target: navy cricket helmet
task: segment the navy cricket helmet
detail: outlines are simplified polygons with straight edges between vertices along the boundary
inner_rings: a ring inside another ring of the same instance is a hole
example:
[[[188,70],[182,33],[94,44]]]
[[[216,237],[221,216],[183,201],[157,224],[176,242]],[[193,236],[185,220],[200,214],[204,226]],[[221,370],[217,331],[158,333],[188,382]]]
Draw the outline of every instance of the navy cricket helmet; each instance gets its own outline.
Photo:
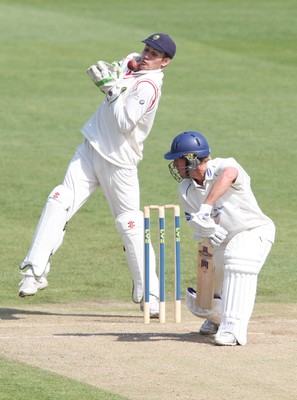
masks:
[[[210,149],[207,141],[205,137],[201,133],[193,131],[186,131],[176,136],[173,140],[171,146],[171,150],[164,155],[164,159],[172,160],[186,156],[191,155],[199,159],[207,157],[210,155]]]

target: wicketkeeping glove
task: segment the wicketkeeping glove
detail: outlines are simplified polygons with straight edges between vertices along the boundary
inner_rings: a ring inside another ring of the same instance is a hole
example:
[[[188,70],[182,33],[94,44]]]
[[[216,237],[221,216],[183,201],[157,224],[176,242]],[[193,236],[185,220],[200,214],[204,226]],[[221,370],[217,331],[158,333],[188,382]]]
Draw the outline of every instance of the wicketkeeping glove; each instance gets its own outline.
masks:
[[[221,225],[216,224],[215,228],[215,232],[211,235],[208,238],[210,242],[213,247],[219,247],[223,242],[225,240],[228,233],[225,229],[220,226]]]
[[[109,64],[103,61],[98,61],[96,65],[92,65],[92,66],[88,68],[87,72],[89,76],[92,80],[100,89],[106,96],[107,100],[111,103],[117,99],[121,93],[122,93],[127,89],[120,84],[120,73],[119,64],[115,62],[111,64]]]

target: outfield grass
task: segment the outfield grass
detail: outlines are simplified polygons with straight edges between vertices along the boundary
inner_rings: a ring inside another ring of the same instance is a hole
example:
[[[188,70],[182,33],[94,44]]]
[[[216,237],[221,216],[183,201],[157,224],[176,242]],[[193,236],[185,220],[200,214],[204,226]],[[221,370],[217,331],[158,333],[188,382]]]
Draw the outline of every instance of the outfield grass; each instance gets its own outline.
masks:
[[[115,395],[104,390],[100,391],[96,388],[55,374],[40,370],[39,368],[31,367],[24,363],[16,363],[0,358],[1,383],[0,388],[0,400],[23,400],[24,398],[37,400],[80,400],[84,399],[93,400],[123,400],[127,398]]]
[[[293,204],[297,194],[294,178],[296,151],[296,109],[297,105],[296,4],[294,0],[203,1],[199,0],[138,2],[134,0],[105,2],[92,0],[56,0],[45,2],[41,0],[0,0],[0,68],[1,90],[0,103],[1,129],[0,144],[1,186],[0,203],[1,231],[0,235],[1,275],[1,306],[20,307],[24,304],[69,303],[75,300],[85,301],[96,298],[130,300],[131,283],[122,247],[106,202],[101,193],[96,193],[70,223],[64,244],[53,260],[49,289],[34,298],[23,300],[17,298],[19,275],[18,267],[28,249],[46,198],[51,189],[62,180],[68,164],[82,138],[80,128],[102,100],[102,96],[87,77],[86,68],[99,59],[110,61],[120,58],[129,52],[142,50],[141,40],[153,32],[162,31],[170,33],[177,43],[177,56],[166,71],[162,98],[153,131],[147,141],[139,172],[142,189],[141,204],[177,203],[177,185],[170,176],[163,155],[169,148],[171,140],[176,134],[188,129],[199,130],[209,138],[213,156],[234,156],[251,175],[254,191],[264,212],[274,220],[277,228],[276,242],[260,276],[257,301],[274,302],[296,302],[296,280],[295,209]],[[182,290],[195,282],[196,245],[191,239],[192,234],[184,222],[182,228]],[[168,287],[172,291],[172,271],[168,271]],[[168,217],[168,232],[171,223]]]

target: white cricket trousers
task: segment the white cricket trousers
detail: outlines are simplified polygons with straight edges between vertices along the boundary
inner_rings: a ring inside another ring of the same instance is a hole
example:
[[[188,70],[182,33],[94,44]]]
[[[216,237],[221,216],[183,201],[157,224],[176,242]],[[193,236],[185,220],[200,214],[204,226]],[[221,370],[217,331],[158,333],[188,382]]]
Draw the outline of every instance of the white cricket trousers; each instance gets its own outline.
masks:
[[[64,235],[63,229],[65,225],[94,192],[99,187],[103,190],[125,247],[127,259],[134,283],[133,300],[138,303],[143,295],[143,282],[144,262],[143,213],[139,210],[140,204],[140,194],[137,168],[129,169],[121,168],[109,162],[96,151],[86,139],[77,149],[75,154],[68,167],[61,190],[53,190],[41,216],[31,247],[21,266],[32,265],[34,272],[39,277],[45,271],[50,258],[58,249],[62,243]],[[152,248],[151,283],[151,293],[158,296],[158,279],[155,271],[156,267],[154,253]],[[60,194],[59,205],[55,198],[56,193]],[[63,193],[67,193],[67,201],[65,196],[63,200]],[[64,203],[64,212],[61,207]],[[60,184],[57,189],[61,188]]]
[[[86,139],[81,145],[79,145],[73,158],[70,163],[65,176],[63,184],[70,188],[74,194],[74,198],[72,206],[69,210],[67,219],[69,220],[94,192],[99,186],[102,189],[110,207],[114,219],[116,219],[120,214],[131,211],[139,210],[140,202],[140,194],[137,168],[133,169],[124,169],[112,164],[103,158],[92,146]]]

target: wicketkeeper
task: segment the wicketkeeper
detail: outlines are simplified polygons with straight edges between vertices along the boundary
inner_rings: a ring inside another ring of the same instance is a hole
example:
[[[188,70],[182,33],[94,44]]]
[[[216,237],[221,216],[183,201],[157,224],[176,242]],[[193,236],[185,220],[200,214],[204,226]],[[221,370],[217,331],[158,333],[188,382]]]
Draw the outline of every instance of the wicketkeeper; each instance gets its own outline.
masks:
[[[144,142],[152,128],[160,99],[164,73],[164,68],[168,66],[176,51],[176,45],[169,35],[162,33],[156,33],[142,41],[145,45],[141,54],[132,53],[120,61],[110,63],[100,60],[86,71],[103,97],[103,102],[83,127],[81,131],[85,138],[84,142],[79,145],[66,173],[63,183],[55,187],[49,195],[35,233],[31,247],[20,267],[24,275],[20,285],[19,293],[21,297],[34,295],[38,290],[45,289],[48,285],[47,277],[50,267],[50,259],[61,245],[64,237],[66,224],[98,187],[102,189],[109,204],[118,231],[121,236],[133,281],[133,299],[142,309],[144,259],[143,214],[140,210],[140,198],[137,165],[142,160]],[[159,285],[156,271],[154,251],[151,247],[150,266],[151,285],[150,308],[152,317],[157,317],[159,313]],[[131,59],[135,59],[133,71],[129,69],[128,64]]]
[[[257,285],[257,278],[274,241],[275,233],[274,223],[260,209],[251,188],[249,176],[234,158],[217,158],[211,159],[209,146],[205,137],[198,132],[188,131],[178,135],[173,139],[170,151],[165,154],[165,159],[173,160],[169,165],[170,173],[179,182],[179,196],[189,225],[194,229],[196,238],[203,237],[208,237],[214,249],[215,275],[215,289],[213,306],[212,310],[197,309],[191,297],[196,295],[187,290],[186,301],[191,312],[202,318],[208,317],[200,328],[200,333],[206,335],[215,334],[215,345],[245,345],[247,341],[247,334],[248,324],[254,307]]]

